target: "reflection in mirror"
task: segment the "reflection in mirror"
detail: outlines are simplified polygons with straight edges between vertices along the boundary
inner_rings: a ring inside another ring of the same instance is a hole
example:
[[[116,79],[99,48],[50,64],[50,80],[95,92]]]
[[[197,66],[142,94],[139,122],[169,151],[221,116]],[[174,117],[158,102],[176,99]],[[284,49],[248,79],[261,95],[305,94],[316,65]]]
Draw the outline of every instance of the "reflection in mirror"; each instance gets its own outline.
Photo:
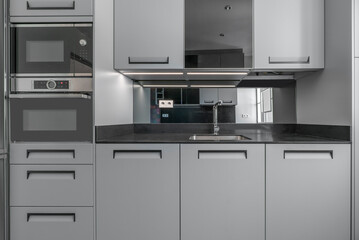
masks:
[[[185,0],[185,48],[186,52],[185,63],[185,68],[251,68],[252,64],[252,0]]]
[[[223,105],[218,108],[218,117],[219,123],[241,123],[245,124],[262,123],[296,123],[296,112],[295,91],[295,87],[281,88],[203,88],[144,88],[139,85],[134,85],[134,123],[212,123],[213,119],[213,104],[219,100],[223,100]],[[159,103],[160,100],[173,100],[174,105],[173,108],[160,108]]]

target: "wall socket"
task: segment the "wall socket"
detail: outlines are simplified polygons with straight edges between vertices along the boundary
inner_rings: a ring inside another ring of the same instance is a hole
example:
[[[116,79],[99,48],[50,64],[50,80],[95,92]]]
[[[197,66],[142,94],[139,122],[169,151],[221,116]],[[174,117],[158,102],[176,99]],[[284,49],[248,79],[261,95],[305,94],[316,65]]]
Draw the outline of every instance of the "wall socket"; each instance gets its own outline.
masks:
[[[249,118],[249,115],[247,114],[242,114],[242,118]]]
[[[159,108],[173,108],[174,106],[173,100],[159,100]]]

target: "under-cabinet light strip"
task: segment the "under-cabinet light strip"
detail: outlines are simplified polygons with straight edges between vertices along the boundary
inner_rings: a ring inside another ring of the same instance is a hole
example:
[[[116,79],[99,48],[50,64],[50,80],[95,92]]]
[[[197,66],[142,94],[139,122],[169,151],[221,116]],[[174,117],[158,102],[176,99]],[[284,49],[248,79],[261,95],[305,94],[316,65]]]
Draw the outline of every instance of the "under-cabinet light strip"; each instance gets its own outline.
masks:
[[[125,72],[122,74],[127,75],[183,75],[183,73],[179,72]]]
[[[244,76],[249,74],[246,72],[188,72],[187,75],[242,75]]]
[[[190,85],[190,87],[195,88],[234,88],[237,86],[235,85]]]
[[[148,88],[186,88],[189,86],[187,85],[142,85],[143,87]]]

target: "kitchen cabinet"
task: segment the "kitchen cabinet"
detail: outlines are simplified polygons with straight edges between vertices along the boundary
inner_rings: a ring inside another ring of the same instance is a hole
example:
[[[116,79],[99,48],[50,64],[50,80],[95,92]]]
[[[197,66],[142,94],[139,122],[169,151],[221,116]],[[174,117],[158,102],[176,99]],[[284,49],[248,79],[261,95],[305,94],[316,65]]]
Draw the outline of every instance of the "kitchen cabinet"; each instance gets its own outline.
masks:
[[[203,105],[213,105],[220,100],[222,100],[224,106],[228,105],[229,106],[233,105],[237,105],[237,88],[201,88],[200,91],[200,104]]]
[[[215,240],[222,239],[233,240],[238,239],[257,240],[261,240],[265,239],[265,208],[265,148],[264,144],[186,144],[181,146],[181,240],[188,240],[198,239]]]
[[[96,151],[97,196],[97,238],[111,240],[123,239],[152,240],[166,240],[170,239],[174,240],[179,239],[179,221],[180,217],[179,212],[180,207],[179,202],[179,144],[96,144]]]
[[[114,11],[115,15],[114,20],[115,62],[114,67],[116,70],[139,69],[184,69],[184,0],[114,0]]]
[[[93,15],[93,0],[44,0],[40,1],[36,0],[10,0],[10,17],[20,17],[29,16],[27,17],[42,16],[46,17],[53,16],[89,16]]]
[[[254,0],[254,69],[315,69],[324,68],[324,0],[270,0]]]
[[[354,15],[354,19],[355,19],[354,24],[354,28],[355,40],[354,38],[355,44],[354,48],[355,52],[354,53],[356,58],[358,58],[359,56],[359,1],[357,0],[355,0],[354,5],[355,12]]]
[[[344,240],[350,240],[351,212],[351,173],[350,169],[351,147],[347,144],[329,145],[331,144],[302,144],[272,145],[266,146],[266,240],[273,240],[281,239],[294,240],[300,240],[304,239],[313,240],[318,239],[335,240],[339,239]]]
[[[94,240],[93,233],[94,221],[92,208],[86,207],[50,207],[52,208],[44,207],[10,207],[10,233],[11,239],[22,240],[65,240],[63,239],[72,240]]]

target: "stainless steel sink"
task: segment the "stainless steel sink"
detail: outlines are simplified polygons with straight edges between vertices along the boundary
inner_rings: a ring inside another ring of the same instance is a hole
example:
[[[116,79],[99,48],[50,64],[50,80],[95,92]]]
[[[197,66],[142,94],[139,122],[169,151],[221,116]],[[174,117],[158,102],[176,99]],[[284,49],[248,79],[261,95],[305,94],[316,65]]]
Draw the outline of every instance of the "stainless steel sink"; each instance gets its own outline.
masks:
[[[195,141],[236,141],[251,140],[251,139],[241,135],[193,135],[188,139]]]

